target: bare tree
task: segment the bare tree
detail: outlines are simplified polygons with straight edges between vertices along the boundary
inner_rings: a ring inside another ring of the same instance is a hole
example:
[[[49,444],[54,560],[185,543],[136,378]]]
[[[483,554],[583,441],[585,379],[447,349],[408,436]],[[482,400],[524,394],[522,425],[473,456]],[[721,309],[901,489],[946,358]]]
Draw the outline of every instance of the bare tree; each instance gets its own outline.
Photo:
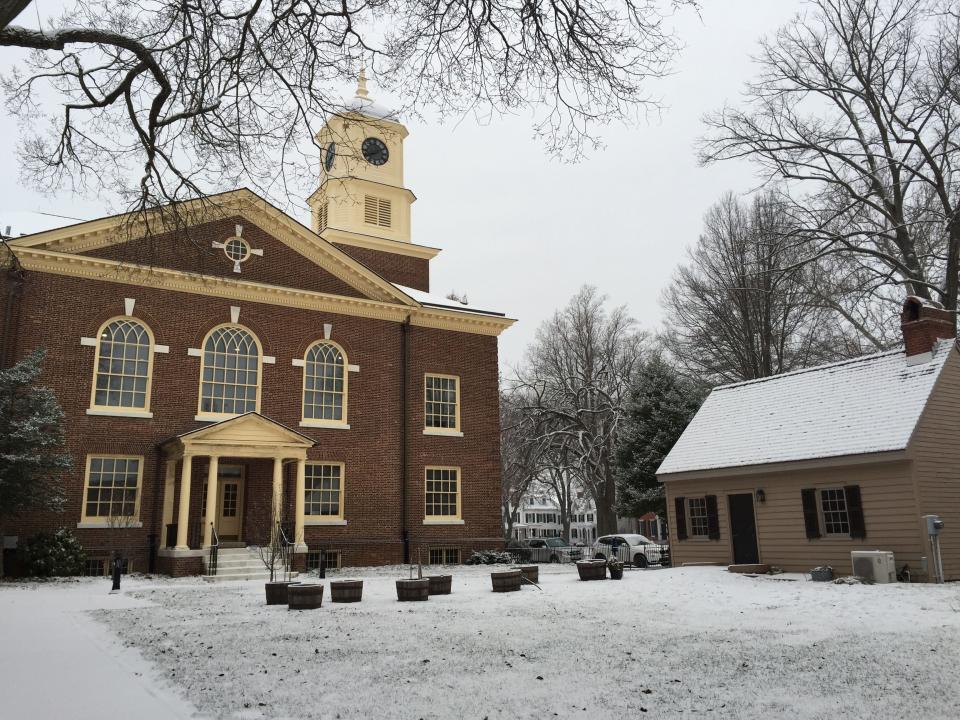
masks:
[[[784,180],[796,197],[791,212],[803,225],[800,241],[808,261],[839,254],[856,262],[867,286],[901,285],[908,293],[941,301],[948,308],[957,308],[960,235],[956,173],[958,157],[957,128],[960,105],[960,14],[955,3],[938,0],[813,0],[813,11],[799,15],[770,39],[761,41],[758,77],[746,87],[746,106],[741,109],[727,108],[705,119],[711,130],[702,147],[703,162],[744,157],[757,161],[770,178]]]
[[[599,533],[616,532],[616,493],[613,455],[624,414],[632,374],[643,352],[644,336],[622,306],[607,310],[605,297],[592,287],[584,286],[571,300],[568,305],[542,324],[515,383],[531,398],[524,411],[538,422],[542,440],[546,445],[565,448],[565,462],[593,498],[596,506]]]
[[[444,114],[512,112],[523,106],[535,109],[535,126],[552,152],[577,155],[595,138],[595,128],[614,120],[630,120],[658,105],[644,94],[645,81],[665,74],[678,49],[657,0],[635,0],[532,3],[527,0],[185,0],[76,0],[62,15],[35,28],[14,24],[17,19],[28,23],[30,0],[0,0],[0,45],[31,50],[24,62],[3,80],[8,110],[22,121],[24,138],[21,155],[25,178],[47,191],[61,187],[117,194],[130,209],[143,210],[245,184],[283,205],[313,189],[317,151],[313,135],[323,117],[346,109],[336,90],[366,64],[381,83],[401,96],[398,112],[412,114],[429,105]],[[672,5],[693,4],[694,0],[673,0]]]
[[[504,539],[508,541],[513,535],[514,515],[536,474],[536,457],[538,450],[538,440],[536,433],[532,432],[523,412],[523,402],[519,392],[502,391],[500,402],[501,430],[501,506],[504,528]]]
[[[665,319],[664,342],[672,355],[691,376],[717,383],[764,377],[830,360],[860,354],[862,349],[856,332],[828,302],[835,291],[830,281],[822,278],[818,266],[802,264],[802,250],[796,246],[789,218],[777,198],[771,193],[762,194],[745,204],[729,192],[705,214],[704,232],[664,294]]]

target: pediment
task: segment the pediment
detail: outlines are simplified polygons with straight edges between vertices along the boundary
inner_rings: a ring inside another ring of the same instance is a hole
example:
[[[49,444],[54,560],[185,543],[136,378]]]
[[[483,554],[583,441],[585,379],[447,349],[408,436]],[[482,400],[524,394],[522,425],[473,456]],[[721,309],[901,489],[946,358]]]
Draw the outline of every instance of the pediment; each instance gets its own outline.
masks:
[[[315,444],[313,440],[258,413],[248,413],[236,417],[214,423],[206,427],[187,432],[172,439],[163,445],[168,449],[177,449],[183,452],[202,454],[216,447],[218,455],[224,450],[234,449],[238,455],[262,454],[268,456],[284,451],[297,450],[303,451]]]
[[[375,272],[250,191],[242,189],[208,198],[203,205],[183,213],[192,222],[185,232],[191,237],[185,242],[176,242],[184,232],[155,230],[148,235],[145,221],[133,214],[113,216],[18,238],[10,242],[11,246],[109,259],[133,266],[146,266],[255,282],[416,307],[418,303]],[[264,253],[251,256],[235,274],[233,265],[213,243],[221,244],[234,235],[236,226],[243,226],[253,249]]]

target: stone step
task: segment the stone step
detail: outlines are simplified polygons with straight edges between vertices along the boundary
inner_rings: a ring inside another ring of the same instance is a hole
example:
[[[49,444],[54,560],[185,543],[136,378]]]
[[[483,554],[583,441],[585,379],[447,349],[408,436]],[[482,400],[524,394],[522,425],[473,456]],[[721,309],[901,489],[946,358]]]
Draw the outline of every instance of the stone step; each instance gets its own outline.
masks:
[[[202,576],[205,581],[210,582],[222,582],[245,581],[253,580],[267,582],[270,580],[269,572],[240,572],[220,573],[219,570],[216,576],[206,575]],[[295,580],[298,576],[298,573],[292,573],[290,577]]]

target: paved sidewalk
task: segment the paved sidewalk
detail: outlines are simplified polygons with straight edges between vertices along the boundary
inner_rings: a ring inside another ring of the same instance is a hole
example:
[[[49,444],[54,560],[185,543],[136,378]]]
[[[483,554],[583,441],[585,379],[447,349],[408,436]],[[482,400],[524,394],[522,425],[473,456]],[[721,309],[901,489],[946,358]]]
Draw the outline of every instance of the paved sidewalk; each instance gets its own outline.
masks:
[[[106,718],[135,718],[139,720],[176,720],[200,717],[192,705],[181,698],[165,683],[156,679],[151,668],[136,650],[122,647],[106,628],[89,617],[84,611],[101,608],[125,608],[146,604],[123,594],[109,594],[109,581],[76,581],[17,585],[4,583],[0,587],[0,715],[6,720],[42,720],[68,717],[74,720],[102,720]]]

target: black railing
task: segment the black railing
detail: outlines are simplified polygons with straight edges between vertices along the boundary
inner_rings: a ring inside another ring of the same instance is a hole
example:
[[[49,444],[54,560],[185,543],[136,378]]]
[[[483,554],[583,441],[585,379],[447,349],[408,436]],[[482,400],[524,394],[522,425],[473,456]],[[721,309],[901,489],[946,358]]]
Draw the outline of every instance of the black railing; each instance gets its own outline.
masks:
[[[283,580],[287,581],[291,580],[294,545],[289,539],[282,525],[279,521],[276,524],[277,542],[283,574]]]
[[[219,538],[213,523],[211,523],[211,542],[208,553],[209,551],[207,570],[207,574],[211,576],[217,575],[218,560]]]

